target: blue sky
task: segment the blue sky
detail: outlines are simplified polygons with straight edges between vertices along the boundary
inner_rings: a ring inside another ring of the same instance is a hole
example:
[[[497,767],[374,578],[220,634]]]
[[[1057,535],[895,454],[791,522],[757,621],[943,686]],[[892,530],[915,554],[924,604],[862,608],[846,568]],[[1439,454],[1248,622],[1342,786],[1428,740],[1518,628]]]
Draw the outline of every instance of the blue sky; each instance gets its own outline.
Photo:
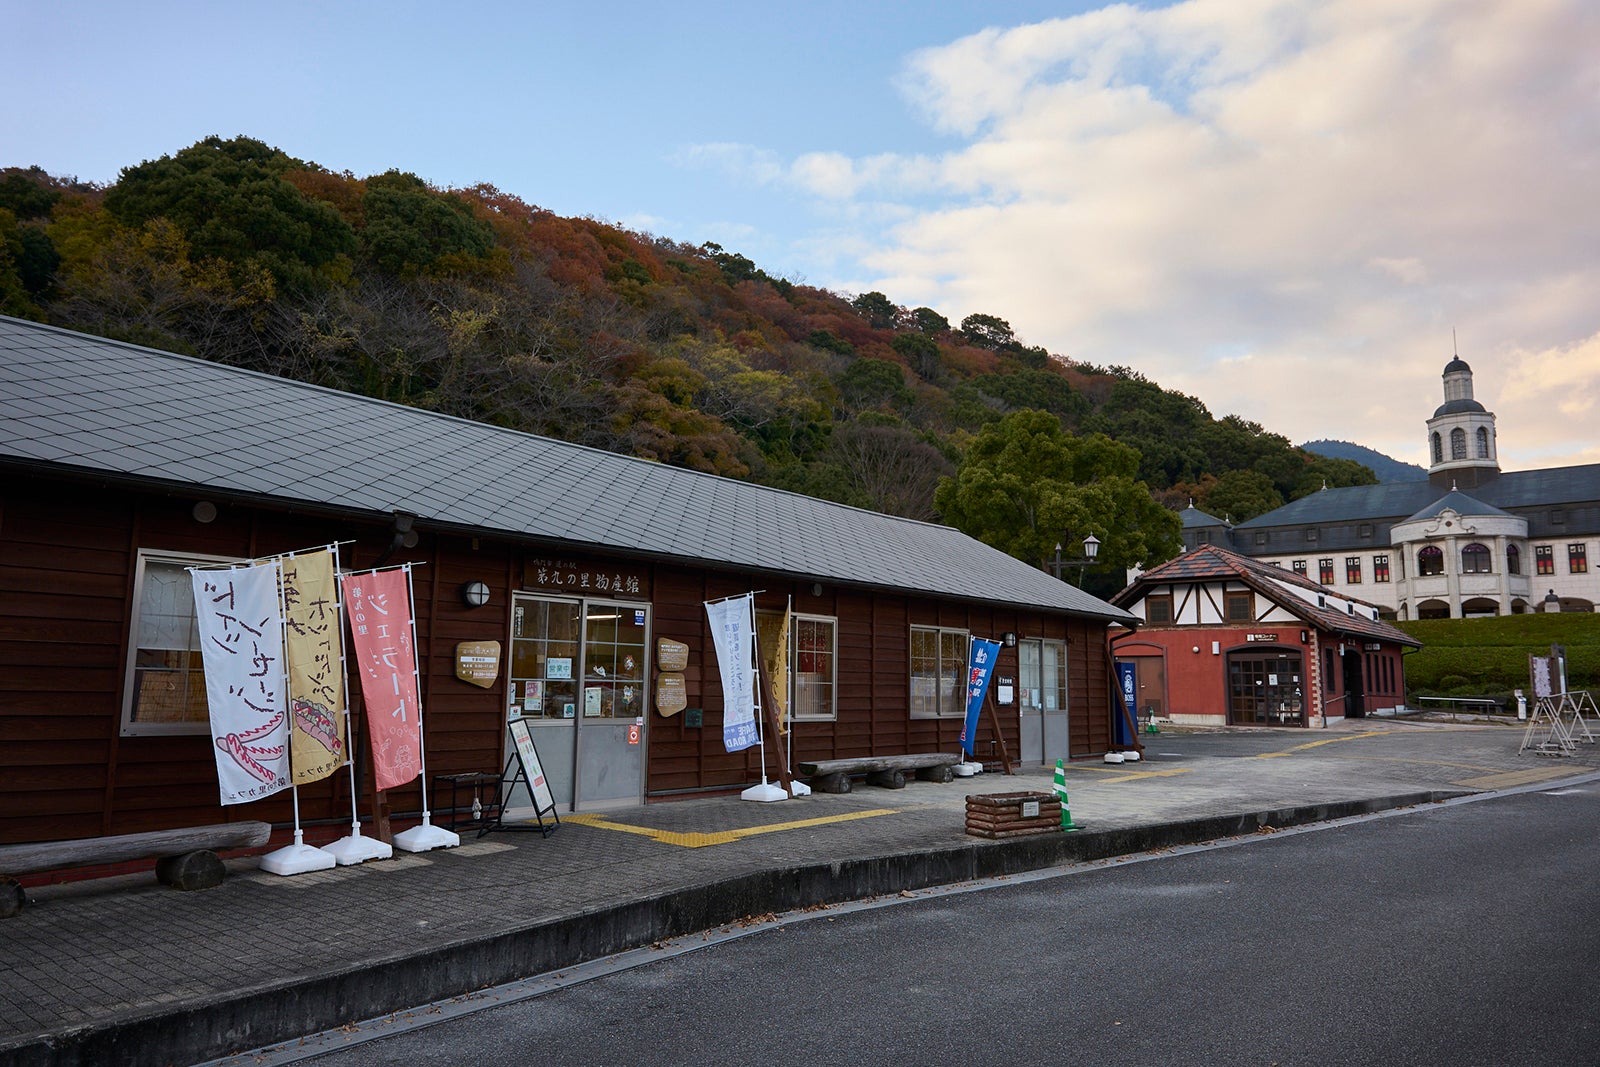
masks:
[[[776,274],[850,294],[879,288],[900,304],[934,306],[956,321],[975,310],[1007,318],[1023,340],[1087,362],[1124,365],[1292,438],[1343,437],[1423,463],[1423,420],[1437,404],[1454,328],[1482,399],[1498,415],[1502,464],[1511,469],[1600,460],[1600,444],[1589,430],[1600,390],[1600,213],[1593,208],[1600,144],[1600,6],[1584,0],[1234,0],[1108,6],[1092,3],[478,3],[0,3],[11,44],[0,82],[11,105],[0,114],[0,165],[31,165],[97,182],[211,134],[248,134],[327,167],[363,175],[400,167],[444,187],[486,182],[564,215],[591,214],[691,244],[714,240]]]

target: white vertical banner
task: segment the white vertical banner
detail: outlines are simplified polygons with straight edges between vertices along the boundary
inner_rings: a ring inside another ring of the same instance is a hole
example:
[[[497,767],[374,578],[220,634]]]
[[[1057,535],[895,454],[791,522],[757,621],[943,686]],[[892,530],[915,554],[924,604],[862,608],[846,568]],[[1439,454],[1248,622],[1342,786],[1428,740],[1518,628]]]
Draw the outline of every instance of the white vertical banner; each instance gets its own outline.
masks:
[[[755,681],[753,669],[753,594],[744,595],[706,604],[722,682],[724,703],[723,722],[725,749],[730,752],[743,750],[758,743],[755,715]]]
[[[279,593],[280,565],[275,561],[229,570],[191,570],[191,575],[222,805],[244,803],[264,798],[289,786],[287,695],[283,646],[283,612]]]

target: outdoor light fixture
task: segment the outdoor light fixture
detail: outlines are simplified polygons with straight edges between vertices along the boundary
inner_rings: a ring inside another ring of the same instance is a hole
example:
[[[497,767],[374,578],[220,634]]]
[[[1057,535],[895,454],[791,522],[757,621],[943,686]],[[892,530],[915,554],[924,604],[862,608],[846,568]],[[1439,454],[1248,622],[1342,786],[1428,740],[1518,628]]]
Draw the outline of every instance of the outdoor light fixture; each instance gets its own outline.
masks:
[[[1009,631],[1003,633],[1002,638],[1002,642],[1003,646],[1008,648],[1017,646],[1017,633]]]
[[[490,589],[484,581],[474,580],[463,584],[460,589],[461,599],[466,606],[472,608],[482,607],[490,601]]]
[[[811,587],[811,595],[815,597],[821,597],[823,590],[821,583],[813,583]]]
[[[1056,578],[1061,579],[1064,568],[1084,568],[1094,564],[1101,542],[1092,533],[1085,537],[1082,543],[1083,557],[1075,560],[1062,560],[1063,545],[1059,542],[1055,544],[1054,562],[1049,567]]]
[[[207,500],[196,501],[193,506],[191,514],[195,521],[202,524],[208,524],[217,518],[218,510],[215,504]]]

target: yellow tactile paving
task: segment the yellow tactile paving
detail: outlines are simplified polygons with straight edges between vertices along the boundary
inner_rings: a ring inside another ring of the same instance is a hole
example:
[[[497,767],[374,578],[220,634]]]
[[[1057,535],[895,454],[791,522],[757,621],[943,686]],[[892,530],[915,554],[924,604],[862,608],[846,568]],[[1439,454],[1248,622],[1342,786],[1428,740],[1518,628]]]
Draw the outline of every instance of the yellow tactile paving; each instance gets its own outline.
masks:
[[[894,809],[874,809],[845,814],[706,833],[672,831],[617,822],[597,814],[578,814],[563,816],[562,821],[649,837],[663,843],[689,848],[696,848],[733,842],[750,836],[849,821],[896,813]]]
[[[1489,790],[1503,789],[1557,778],[1570,777],[1574,772],[1571,767],[1557,766],[1502,772],[1475,778],[1457,781],[1452,784],[1466,788]]]

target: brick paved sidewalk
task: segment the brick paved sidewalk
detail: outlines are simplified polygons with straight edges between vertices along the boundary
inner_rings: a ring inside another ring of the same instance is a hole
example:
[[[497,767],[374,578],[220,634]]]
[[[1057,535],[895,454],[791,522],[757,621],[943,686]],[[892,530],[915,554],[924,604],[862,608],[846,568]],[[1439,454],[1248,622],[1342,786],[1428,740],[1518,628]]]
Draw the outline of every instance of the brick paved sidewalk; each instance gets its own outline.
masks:
[[[1145,736],[1148,759],[1139,763],[1069,765],[1070,809],[1085,833],[989,842],[963,833],[966,794],[1051,790],[1051,770],[1008,776],[990,773],[944,785],[912,781],[903,791],[872,788],[763,805],[726,797],[654,805],[596,816],[568,816],[554,835],[505,833],[466,839],[459,848],[289,877],[269,876],[245,860],[219,889],[182,894],[137,875],[33,890],[22,915],[0,922],[0,1064],[191,1062],[554,968],[752,914],[1173,843],[1184,835],[1211,837],[1270,818],[1302,821],[1444,795],[1564,779],[1600,768],[1594,745],[1561,759],[1517,754],[1520,730],[1506,726],[1427,727],[1377,722],[1328,731],[1258,731]]]

